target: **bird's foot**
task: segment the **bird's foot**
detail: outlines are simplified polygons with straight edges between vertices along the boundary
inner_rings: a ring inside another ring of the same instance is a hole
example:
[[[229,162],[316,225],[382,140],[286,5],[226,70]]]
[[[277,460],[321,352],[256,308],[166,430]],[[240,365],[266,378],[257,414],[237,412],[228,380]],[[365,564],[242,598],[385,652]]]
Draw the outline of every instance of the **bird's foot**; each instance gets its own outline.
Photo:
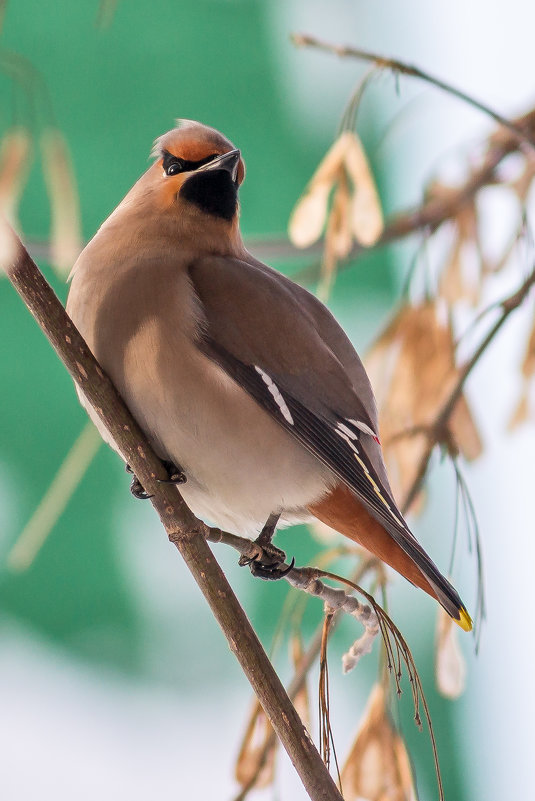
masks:
[[[280,514],[273,513],[268,519],[259,536],[254,542],[262,548],[262,557],[256,558],[241,556],[239,560],[239,566],[249,566],[253,576],[261,578],[265,580],[276,580],[282,578],[294,567],[295,559],[292,559],[290,566],[280,567],[285,564],[286,556],[285,552],[273,545],[272,540]]]
[[[153,495],[148,494],[145,490],[137,477],[134,474],[130,486],[130,491],[133,496],[137,499],[143,500],[152,498]],[[128,472],[132,472],[130,469]]]
[[[164,483],[181,484],[185,483],[187,479],[183,471],[171,462],[165,460],[163,464],[168,473],[168,479],[158,479],[158,483]],[[130,486],[130,490],[133,496],[138,499],[150,499],[153,495],[148,494],[137,477],[130,466],[126,463],[125,468],[128,473],[132,474],[133,478]]]
[[[283,567],[285,560],[285,554],[279,549],[274,549],[283,554],[283,558],[279,561],[271,563],[264,563],[254,560],[249,560],[249,565],[251,573],[254,577],[260,578],[264,580],[277,580],[282,578],[290,572],[295,567],[295,560],[293,557],[290,564]]]
[[[173,462],[164,460],[163,464],[167,471],[168,475],[168,479],[157,479],[158,483],[168,483],[178,485],[183,484],[187,482],[187,478],[181,467],[174,464]]]

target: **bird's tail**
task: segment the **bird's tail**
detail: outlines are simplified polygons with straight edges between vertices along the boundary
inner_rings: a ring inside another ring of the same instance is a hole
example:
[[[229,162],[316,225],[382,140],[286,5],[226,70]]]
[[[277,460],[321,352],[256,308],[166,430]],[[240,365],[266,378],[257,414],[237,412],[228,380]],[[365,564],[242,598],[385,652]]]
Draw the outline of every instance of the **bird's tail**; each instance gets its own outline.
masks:
[[[321,521],[358,543],[392,567],[412,583],[419,587],[437,600],[458,625],[466,631],[471,631],[472,621],[456,590],[441,573],[423,549],[411,535],[407,535],[405,547],[396,540],[368,511],[348,488],[340,484],[318,503],[309,507],[309,511]]]

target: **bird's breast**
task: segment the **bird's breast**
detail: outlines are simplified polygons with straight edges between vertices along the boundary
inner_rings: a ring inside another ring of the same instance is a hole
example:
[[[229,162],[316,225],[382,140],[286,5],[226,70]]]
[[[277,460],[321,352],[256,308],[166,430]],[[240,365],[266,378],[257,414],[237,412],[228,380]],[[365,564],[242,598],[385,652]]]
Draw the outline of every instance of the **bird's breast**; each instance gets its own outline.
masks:
[[[152,274],[116,275],[106,288],[92,279],[84,281],[77,274],[73,282],[68,308],[81,332],[159,454],[181,466],[189,479],[180,490],[195,514],[217,525],[245,534],[255,534],[273,511],[281,511],[288,521],[307,517],[305,507],[322,496],[332,480],[330,472],[267,413],[232,379],[196,346],[202,314],[185,271],[179,272],[152,270]]]

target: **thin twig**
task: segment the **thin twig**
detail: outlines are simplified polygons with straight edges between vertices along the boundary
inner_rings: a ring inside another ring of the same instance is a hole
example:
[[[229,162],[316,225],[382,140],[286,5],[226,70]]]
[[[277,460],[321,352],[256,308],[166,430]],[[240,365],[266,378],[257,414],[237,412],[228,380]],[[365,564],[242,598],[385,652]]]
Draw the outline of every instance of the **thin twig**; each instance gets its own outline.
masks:
[[[345,673],[352,670],[362,656],[370,651],[375,637],[378,632],[377,620],[371,607],[360,602],[352,595],[324,584],[320,579],[325,575],[333,576],[316,567],[297,567],[287,565],[280,565],[280,569],[286,570],[284,578],[295,588],[305,592],[320,599],[334,612],[341,610],[351,615],[364,625],[366,631],[353,645],[343,661]],[[257,542],[214,528],[206,527],[206,538],[212,542],[219,542],[233,547],[243,556],[250,560],[257,560],[265,564],[273,561],[273,557]]]
[[[513,122],[463,91],[440,79],[433,76],[419,68],[396,59],[388,58],[369,51],[349,46],[343,46],[329,43],[312,36],[303,34],[295,34],[290,38],[297,47],[310,47],[334,54],[342,58],[352,58],[372,62],[379,68],[390,69],[395,72],[420,79],[467,103],[493,119],[508,130],[519,140],[528,144],[531,148],[535,148],[535,141],[532,137]]]
[[[100,367],[59,301],[20,241],[7,225],[3,225],[0,234],[0,261],[8,276],[87,399],[96,411],[119,448],[124,459],[130,465],[148,493],[170,540],[178,549],[208,602],[215,617],[226,636],[230,648],[237,657],[267,716],[289,755],[310,798],[316,801],[341,801],[341,796],[319,755],[228,582],[207,544],[205,525],[192,514],[175,486],[157,481],[166,477],[164,468],[111,382]]]

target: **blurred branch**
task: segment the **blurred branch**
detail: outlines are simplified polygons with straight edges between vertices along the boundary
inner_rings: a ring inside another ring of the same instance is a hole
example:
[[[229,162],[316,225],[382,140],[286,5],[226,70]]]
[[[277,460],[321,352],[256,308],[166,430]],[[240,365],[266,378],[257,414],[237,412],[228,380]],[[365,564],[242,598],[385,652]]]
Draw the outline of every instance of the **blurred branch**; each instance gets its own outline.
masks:
[[[315,801],[341,801],[340,795],[238,601],[206,542],[207,527],[193,515],[174,486],[158,481],[166,478],[166,471],[113,385],[98,364],[59,301],[16,235],[4,224],[1,231],[1,265],[74,379],[103,422],[120,449],[121,453],[147,491],[171,542],[177,547],[200,588],[278,736],[286,749],[311,799]]]
[[[448,423],[457,403],[460,398],[465,384],[472,371],[509,317],[524,301],[535,284],[535,268],[528,276],[517,291],[502,301],[497,307],[502,309],[499,318],[476,349],[471,357],[460,370],[459,377],[453,389],[432,424],[424,430],[428,441],[427,447],[420,461],[415,478],[407,493],[402,505],[402,510],[404,514],[411,506],[422,486],[435,445],[442,442],[449,444],[450,440],[448,429]],[[411,436],[413,432],[409,431],[406,435]]]
[[[481,165],[472,170],[466,182],[457,189],[453,189],[447,198],[430,196],[417,208],[400,213],[390,219],[378,244],[385,244],[423,229],[436,230],[441,224],[457,214],[460,208],[472,200],[475,194],[488,184],[494,184],[496,180],[495,171],[504,158],[518,149],[517,135],[506,132],[496,132],[489,139],[485,157]],[[513,121],[516,128],[523,129],[531,135],[535,135],[535,108]]]
[[[79,435],[65,458],[42,499],[10,550],[6,561],[8,568],[14,571],[26,570],[32,563],[76,489],[86,473],[102,442],[100,435],[92,423],[88,421]]]
[[[531,148],[535,148],[535,140],[526,131],[491,108],[466,93],[418,68],[395,59],[387,58],[372,52],[348,46],[342,46],[326,42],[315,37],[303,34],[295,34],[290,38],[297,47],[310,47],[331,53],[343,58],[353,58],[373,62],[377,68],[390,69],[395,72],[420,79],[450,94],[476,108],[493,119],[512,133],[519,141],[527,143]]]

